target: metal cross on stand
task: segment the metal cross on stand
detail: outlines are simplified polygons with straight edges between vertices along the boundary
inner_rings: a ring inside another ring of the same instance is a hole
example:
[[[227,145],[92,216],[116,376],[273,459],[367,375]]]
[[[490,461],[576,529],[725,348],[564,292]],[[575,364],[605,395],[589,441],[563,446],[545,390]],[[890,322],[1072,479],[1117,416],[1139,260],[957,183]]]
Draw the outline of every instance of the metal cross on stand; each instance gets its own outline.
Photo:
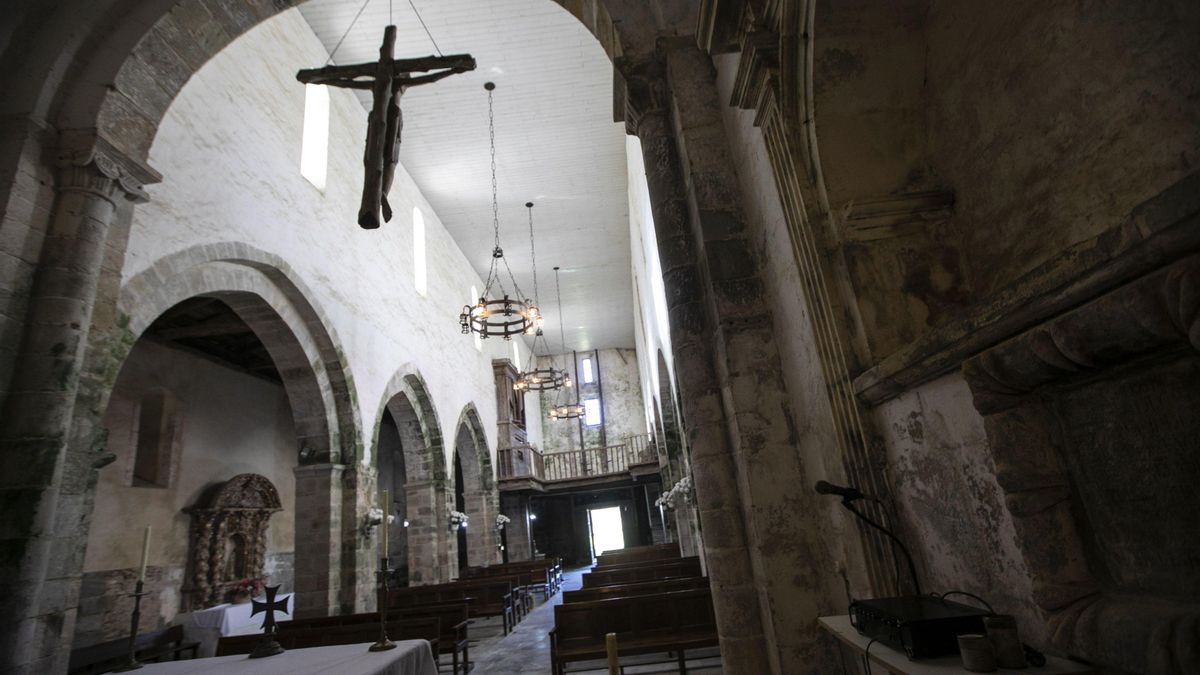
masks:
[[[286,651],[275,639],[277,627],[274,615],[275,610],[289,613],[288,609],[290,596],[277,601],[275,598],[280,585],[265,587],[266,602],[252,601],[252,616],[265,611],[262,627],[264,631],[264,639],[253,649],[248,658],[259,658],[276,655]]]
[[[390,24],[386,28],[378,62],[341,66],[329,66],[298,71],[297,78],[300,82],[372,91],[373,103],[369,116],[364,158],[365,178],[358,222],[365,230],[380,227],[380,208],[385,221],[391,221],[392,211],[387,199],[398,161],[402,124],[400,98],[408,87],[435,82],[451,75],[476,69],[475,59],[467,54],[395,60],[396,26]],[[413,72],[439,71],[417,76]]]

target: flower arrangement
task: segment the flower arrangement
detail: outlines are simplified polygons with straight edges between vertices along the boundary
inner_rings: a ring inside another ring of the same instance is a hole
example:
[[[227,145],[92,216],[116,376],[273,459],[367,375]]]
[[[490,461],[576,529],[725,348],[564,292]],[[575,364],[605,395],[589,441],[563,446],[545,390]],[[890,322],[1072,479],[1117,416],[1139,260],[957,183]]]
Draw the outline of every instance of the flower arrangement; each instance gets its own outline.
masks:
[[[663,507],[669,509],[674,509],[685,504],[690,504],[693,500],[693,488],[692,481],[690,476],[684,476],[668,490],[659,496],[655,503],[656,506]]]
[[[381,508],[377,507],[371,507],[367,513],[367,523],[368,527],[373,527],[382,523],[383,517],[383,512]],[[388,518],[388,524],[391,525],[395,520],[395,515],[389,513]]]
[[[250,598],[263,592],[263,580],[259,578],[248,578],[237,582],[232,589],[231,592],[235,600],[247,601]]]
[[[450,510],[449,515],[449,521],[452,529],[465,528],[469,519],[465,513],[455,510]]]
[[[502,514],[497,514],[495,521],[496,527],[501,530],[507,523],[511,522],[510,518]]]

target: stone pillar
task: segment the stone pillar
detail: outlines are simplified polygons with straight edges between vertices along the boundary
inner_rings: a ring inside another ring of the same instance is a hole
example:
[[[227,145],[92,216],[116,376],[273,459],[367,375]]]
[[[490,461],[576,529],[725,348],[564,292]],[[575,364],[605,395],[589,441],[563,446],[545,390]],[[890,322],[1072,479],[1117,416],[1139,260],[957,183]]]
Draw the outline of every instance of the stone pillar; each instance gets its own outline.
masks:
[[[0,670],[7,672],[51,672],[65,670],[75,618],[83,550],[80,541],[86,541],[96,456],[67,454],[86,348],[111,226],[123,201],[146,201],[141,185],[159,180],[155,172],[95,139],[89,139],[82,150],[65,153],[59,168],[51,219],[33,282],[18,356],[0,420],[0,548],[5,552],[0,567],[0,622],[4,623],[0,645]]]
[[[677,378],[682,398],[685,439],[697,498],[707,567],[712,582],[725,663],[731,668],[756,672],[826,672],[831,657],[816,631],[816,616],[834,609],[830,592],[813,566],[822,564],[818,522],[804,516],[818,511],[794,441],[794,424],[774,342],[773,321],[760,276],[761,264],[750,243],[739,188],[724,128],[712,61],[689,41],[660,41],[661,65],[649,65],[628,79],[632,93],[638,133],[642,143],[667,297]]]
[[[415,586],[442,582],[448,580],[444,575],[440,560],[442,545],[447,535],[442,516],[444,512],[444,496],[433,481],[408,481],[405,486],[408,509],[408,558],[409,584]]]
[[[511,520],[505,527],[506,531],[507,549],[510,562],[532,560],[532,546],[530,522],[529,499],[527,495],[517,495],[501,494],[501,512]]]
[[[673,351],[687,424],[685,431],[692,450],[697,495],[705,533],[708,567],[724,664],[739,672],[770,672],[757,590],[754,584],[746,532],[739,506],[737,477],[713,364],[711,322],[700,286],[697,251],[688,220],[687,190],[671,124],[665,81],[654,75],[636,83],[640,90],[632,91],[641,107],[636,127],[642,148],[666,292]]]
[[[295,512],[295,617],[300,618],[325,616],[340,610],[343,600],[341,596],[342,540],[343,476],[346,466],[339,464],[313,464],[298,466],[294,471],[296,479]]]
[[[495,517],[498,512],[496,494],[494,490],[483,490],[481,491],[467,491],[464,495],[465,512],[469,518],[467,530],[468,552],[468,563],[471,566],[490,565],[499,562],[498,535],[495,526]]]

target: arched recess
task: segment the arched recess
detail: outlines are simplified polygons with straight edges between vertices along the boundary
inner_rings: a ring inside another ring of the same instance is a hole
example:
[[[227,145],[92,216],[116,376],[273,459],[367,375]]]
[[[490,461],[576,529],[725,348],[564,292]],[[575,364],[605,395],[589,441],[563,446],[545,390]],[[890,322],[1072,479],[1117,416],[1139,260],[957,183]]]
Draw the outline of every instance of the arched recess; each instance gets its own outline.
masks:
[[[469,518],[466,534],[467,563],[473,566],[493,563],[499,561],[497,532],[495,526],[495,516],[499,513],[498,494],[496,490],[491,459],[483,425],[475,405],[469,402],[461,412],[455,427],[453,459],[460,464],[464,501],[464,511]],[[451,566],[457,566],[458,541],[452,540]],[[448,508],[454,508],[454,490],[448,490]]]
[[[229,243],[197,246],[164,257],[123,284],[117,308],[121,318],[117,330],[124,334],[110,341],[110,360],[121,364],[136,341],[162,312],[190,298],[207,297],[222,300],[249,326],[267,350],[280,375],[290,405],[297,437],[298,465],[296,470],[295,545],[296,614],[313,616],[352,609],[359,594],[356,589],[365,574],[354,571],[362,557],[353,525],[360,520],[354,495],[361,438],[352,383],[336,337],[287,264],[271,254],[243,244]],[[106,407],[111,382],[88,380],[81,384],[80,396],[100,401],[100,411]],[[339,555],[313,553],[337,551]]]
[[[385,417],[391,417],[398,434],[404,470],[404,502],[407,521],[407,572],[409,585],[417,585],[446,581],[445,568],[438,562],[445,559],[448,542],[446,519],[446,468],[444,442],[437,414],[424,380],[419,373],[402,368],[392,376],[385,390],[376,419],[372,454],[376,467],[380,466],[385,439],[381,438]],[[398,528],[404,528],[403,522],[397,522]],[[392,532],[400,534],[394,525]]]

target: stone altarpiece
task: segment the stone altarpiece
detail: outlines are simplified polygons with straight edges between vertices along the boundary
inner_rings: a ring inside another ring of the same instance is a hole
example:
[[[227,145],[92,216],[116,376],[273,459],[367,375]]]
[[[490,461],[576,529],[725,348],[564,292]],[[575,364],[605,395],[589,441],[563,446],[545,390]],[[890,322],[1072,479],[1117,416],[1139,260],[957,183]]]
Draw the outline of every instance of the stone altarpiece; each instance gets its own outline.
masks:
[[[243,579],[262,579],[265,558],[267,529],[271,515],[282,508],[277,489],[267,478],[257,474],[240,474],[207,490],[194,506],[184,510],[192,516],[188,563],[188,585],[184,588],[185,609],[197,609],[225,602],[235,586]]]

